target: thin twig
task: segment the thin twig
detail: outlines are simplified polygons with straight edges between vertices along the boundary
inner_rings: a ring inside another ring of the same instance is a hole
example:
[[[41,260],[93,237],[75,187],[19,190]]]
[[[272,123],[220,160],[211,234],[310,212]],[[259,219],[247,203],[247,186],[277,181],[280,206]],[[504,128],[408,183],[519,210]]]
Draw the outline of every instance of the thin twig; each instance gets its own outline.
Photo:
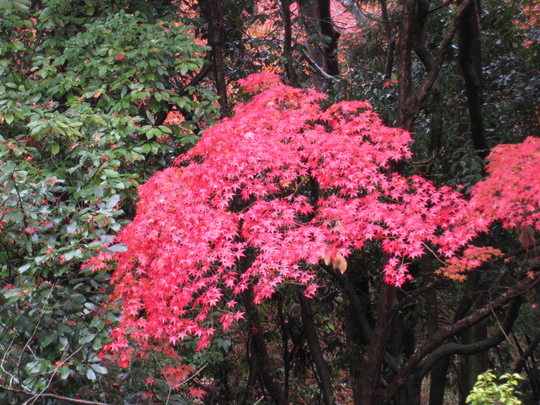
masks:
[[[199,370],[187,379],[180,384],[181,385],[185,384],[194,378],[207,367],[208,363],[204,364]]]
[[[88,405],[111,405],[109,404],[100,402],[90,401],[74,398],[53,394],[48,393],[40,395],[43,397],[52,398],[74,403]],[[0,388],[11,392],[33,396],[38,395],[31,392],[27,392],[27,391],[4,386],[0,384]]]

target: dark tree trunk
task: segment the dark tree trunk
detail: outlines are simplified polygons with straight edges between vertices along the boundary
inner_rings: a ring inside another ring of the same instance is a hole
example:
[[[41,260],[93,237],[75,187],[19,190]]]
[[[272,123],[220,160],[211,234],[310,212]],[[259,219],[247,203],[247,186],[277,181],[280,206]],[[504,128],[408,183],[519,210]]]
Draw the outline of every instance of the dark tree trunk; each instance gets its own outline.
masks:
[[[466,405],[466,399],[477,380],[478,375],[486,371],[488,367],[488,362],[487,351],[481,351],[481,352],[474,354],[462,356],[461,366],[461,372],[459,385],[460,399],[460,405]],[[480,323],[465,331],[465,332],[462,336],[462,344],[472,344],[479,341],[485,340],[487,337],[487,325],[484,323]]]
[[[258,372],[258,365],[256,356],[253,353],[253,351],[251,339],[249,339],[246,349],[249,367],[248,381],[247,382],[243,400],[242,405],[246,405],[251,404],[254,393]]]
[[[273,372],[270,359],[263,334],[263,328],[260,320],[257,306],[254,303],[252,290],[249,288],[243,292],[244,303],[246,310],[246,318],[252,333],[251,340],[253,354],[256,358],[259,371],[264,387],[268,392],[273,401],[277,405],[287,405],[287,400],[285,397],[285,392],[281,387]]]
[[[326,405],[331,405],[335,404],[335,400],[330,375],[327,364],[322,352],[319,340],[317,336],[314,320],[314,314],[311,305],[311,300],[301,294],[300,297],[301,312],[302,320],[306,337],[317,372],[319,376],[320,384],[323,395],[323,403]]]
[[[284,25],[284,40],[283,55],[286,59],[285,64],[285,69],[290,85],[294,87],[298,87],[298,78],[295,70],[293,65],[292,46],[292,37],[291,14],[290,10],[291,0],[282,0],[281,3]]]
[[[451,356],[445,356],[434,365],[431,371],[431,376],[429,394],[429,405],[444,405],[445,388],[447,379],[448,369],[450,365]],[[439,311],[437,291],[436,289],[430,289],[426,294],[425,298],[427,317],[426,321],[428,336],[430,336],[437,332],[439,328]],[[432,274],[433,270],[431,264],[431,256],[426,256],[424,263],[430,268],[425,272],[428,274]]]
[[[226,75],[226,66],[224,58],[224,51],[223,30],[224,24],[223,17],[222,0],[203,0],[206,7],[206,13],[208,16],[208,45],[212,48],[211,52],[214,65],[214,72],[216,89],[219,97],[219,101],[221,109],[221,117],[227,117],[230,113],[230,108],[228,102],[228,97]]]
[[[333,270],[330,265],[322,268],[338,281],[342,292],[343,300],[345,304],[343,326],[345,334],[347,352],[349,374],[349,378],[353,396],[354,405],[363,404],[363,395],[361,389],[361,382],[364,375],[364,371],[361,362],[353,360],[361,357],[363,352],[363,347],[369,343],[372,337],[372,332],[367,313],[370,313],[370,308],[360,300],[360,296],[366,296],[370,294],[368,283],[364,280],[353,280],[355,274],[362,274],[363,269],[355,267],[354,263],[350,263],[350,267],[346,274],[342,274],[338,271]]]
[[[261,322],[257,305],[254,302],[254,295],[252,285],[242,292],[243,301],[246,312],[245,317],[251,333],[250,338],[250,351],[256,362],[256,367],[262,382],[263,388],[267,390],[271,398],[276,405],[286,405],[287,403],[285,392],[281,387],[273,371],[271,362],[264,336],[264,329]],[[253,249],[247,249],[245,257],[239,260],[238,265],[239,270],[243,273],[251,266],[256,257],[256,255]],[[251,394],[246,391],[246,399]],[[249,391],[253,385],[246,387]],[[254,364],[250,369],[254,370]]]
[[[516,360],[513,371],[516,373],[521,373],[524,367],[526,370],[531,388],[532,394],[532,399],[538,403],[540,403],[540,380],[536,371],[538,366],[534,356],[534,352],[540,343],[540,331],[538,331],[532,340],[526,335],[527,348],[523,351],[516,340],[516,344],[520,349],[520,357]]]
[[[394,56],[396,44],[395,37],[392,31],[392,24],[389,18],[388,9],[386,0],[379,0],[381,8],[381,14],[383,22],[387,44],[387,52],[384,76],[386,80],[390,80],[392,75],[393,68],[394,62]]]
[[[461,371],[459,384],[460,400],[460,404],[464,405],[467,397],[474,385],[478,375],[485,371],[488,367],[488,360],[486,351],[462,357],[461,366]],[[485,302],[483,295],[480,291],[482,291],[482,287],[480,279],[480,273],[473,273],[469,278],[466,293],[468,303],[461,306],[462,310],[467,307],[469,311],[473,311],[481,307]],[[485,322],[481,322],[474,325],[462,333],[461,338],[461,344],[471,344],[475,342],[481,341],[487,338],[487,326]]]
[[[418,12],[416,0],[403,0],[399,38],[397,49],[398,100],[398,117],[395,126],[411,131],[418,116],[423,102],[430,93],[439,75],[444,59],[459,26],[473,0],[462,0],[439,46],[430,68],[425,79],[417,93],[413,92],[412,71],[412,59],[413,41],[415,34],[415,25],[418,18],[417,13]]]
[[[480,0],[474,0],[465,13],[459,25],[458,34],[458,56],[460,69],[465,83],[465,87],[470,120],[470,127],[473,143],[478,155],[483,158],[487,157],[488,153],[488,146],[485,137],[482,110],[482,57],[480,23],[480,11],[481,7]],[[462,2],[458,0],[458,5]]]
[[[322,35],[330,39],[323,42],[322,46],[326,70],[330,75],[335,76],[339,74],[339,66],[337,53],[338,43],[340,36],[340,34],[334,26],[331,15],[331,4],[330,0],[317,0],[317,12],[319,19],[319,23]]]
[[[398,116],[396,126],[410,131],[414,125],[419,109],[418,102],[413,92],[412,71],[412,57],[414,30],[414,25],[416,16],[415,9],[415,0],[404,0],[403,3],[402,17],[398,44],[397,49],[397,65],[398,87]]]
[[[333,23],[331,15],[330,0],[299,0],[300,12],[304,20],[304,25],[309,37],[320,37],[319,43],[311,44],[308,55],[312,62],[316,64],[315,70],[324,73],[324,77],[317,77],[315,84],[316,89],[320,91],[326,91],[329,85],[327,78],[339,74],[339,67],[337,55],[338,42],[340,35]]]
[[[363,377],[361,383],[361,387],[362,405],[377,405],[382,403],[380,380],[384,356],[392,339],[394,321],[398,311],[397,288],[393,286],[383,283],[380,294],[379,307],[377,313],[377,318],[371,341],[361,363]]]
[[[430,96],[430,111],[431,115],[430,126],[430,140],[428,152],[430,154],[435,153],[441,149],[442,145],[443,119],[443,110],[444,106],[441,83],[438,77],[434,81]],[[428,73],[433,67],[433,57],[427,46],[424,31],[425,26],[429,13],[429,2],[426,0],[418,0],[417,4],[417,8],[413,31],[413,48]]]

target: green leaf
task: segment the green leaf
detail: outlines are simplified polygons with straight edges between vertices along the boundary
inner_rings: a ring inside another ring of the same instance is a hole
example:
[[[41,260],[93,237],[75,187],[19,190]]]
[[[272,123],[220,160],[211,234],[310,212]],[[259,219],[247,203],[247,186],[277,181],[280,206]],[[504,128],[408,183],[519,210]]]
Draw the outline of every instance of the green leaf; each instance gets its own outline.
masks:
[[[87,335],[84,335],[79,341],[80,344],[85,344],[91,342],[96,336],[96,334],[91,333]]]
[[[68,378],[70,373],[69,367],[63,366],[59,368],[60,377],[63,381],[64,380]]]
[[[32,263],[30,262],[23,265],[24,266],[19,267],[18,272],[22,274],[24,273],[31,267]]]
[[[88,368],[86,372],[86,377],[90,380],[94,381],[96,379],[96,375],[94,371],[92,368]]]
[[[124,252],[128,250],[128,248],[126,245],[122,244],[116,244],[112,246],[107,249],[114,252]]]
[[[53,155],[57,155],[59,153],[60,149],[60,145],[56,143],[53,143],[51,147],[51,152]]]
[[[43,340],[41,343],[41,345],[44,349],[45,348],[51,344],[55,339],[56,337],[56,333],[49,333]]]
[[[101,374],[107,374],[108,372],[107,368],[102,366],[98,364],[93,364],[90,366],[96,373]]]
[[[106,208],[111,209],[115,207],[118,203],[120,200],[120,196],[116,194],[109,198],[106,204]]]

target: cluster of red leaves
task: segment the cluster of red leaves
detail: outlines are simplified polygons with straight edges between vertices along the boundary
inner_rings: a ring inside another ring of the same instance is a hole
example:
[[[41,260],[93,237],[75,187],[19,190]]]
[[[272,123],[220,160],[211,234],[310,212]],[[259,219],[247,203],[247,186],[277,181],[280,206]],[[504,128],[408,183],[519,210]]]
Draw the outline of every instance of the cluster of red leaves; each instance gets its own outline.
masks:
[[[485,219],[484,230],[488,228],[489,220],[500,220],[507,229],[519,226],[529,226],[540,230],[540,139],[529,137],[523,142],[518,144],[504,144],[494,147],[488,159],[490,160],[487,169],[489,177],[477,184],[472,193],[471,210]]]
[[[176,166],[158,173],[139,189],[140,197],[135,220],[123,229],[116,240],[129,248],[115,256],[118,265],[112,280],[117,284],[115,295],[124,299],[124,316],[114,338],[106,349],[115,352],[129,352],[125,338],[126,332],[141,346],[156,342],[171,344],[190,336],[199,338],[199,349],[208,345],[218,317],[224,328],[242,317],[233,298],[251,285],[256,302],[271,296],[278,285],[291,282],[306,285],[306,295],[315,293],[314,273],[321,259],[346,258],[352,251],[362,249],[366,242],[378,240],[388,256],[384,272],[385,281],[398,286],[408,280],[407,263],[423,254],[427,242],[442,256],[451,257],[495,217],[500,218],[488,203],[493,195],[509,203],[503,191],[488,180],[477,188],[473,211],[461,195],[447,187],[439,188],[421,177],[406,178],[392,170],[393,162],[410,157],[410,134],[399,129],[386,127],[366,102],[340,102],[323,111],[319,105],[324,96],[313,91],[296,89],[281,84],[276,76],[252,75],[241,83],[244,88],[261,92],[244,105],[237,106],[234,116],[206,131],[199,143],[188,154],[177,158]],[[494,157],[490,166],[493,177],[500,162]],[[468,256],[466,266],[477,265],[481,260]],[[539,201],[535,201],[526,210],[535,211]],[[520,167],[520,174],[530,169]]]
[[[465,249],[462,255],[449,258],[446,265],[438,270],[437,269],[437,274],[441,274],[453,280],[462,281],[466,280],[466,273],[471,270],[478,267],[483,263],[489,260],[495,256],[501,255],[501,251],[492,247],[478,247],[472,246]]]

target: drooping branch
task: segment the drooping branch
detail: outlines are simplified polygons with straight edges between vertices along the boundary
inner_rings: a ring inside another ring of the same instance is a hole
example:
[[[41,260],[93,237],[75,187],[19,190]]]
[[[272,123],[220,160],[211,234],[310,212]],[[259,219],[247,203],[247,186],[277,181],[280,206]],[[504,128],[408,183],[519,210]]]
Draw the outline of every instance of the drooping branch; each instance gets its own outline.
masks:
[[[205,58],[206,62],[195,76],[190,81],[187,85],[180,87],[174,78],[170,78],[169,82],[172,86],[179,97],[186,95],[190,89],[198,85],[212,70],[214,66],[210,53]],[[178,106],[171,103],[168,103],[166,108],[159,111],[155,116],[155,126],[163,125],[169,113],[176,107],[178,110],[186,120],[193,122],[196,128],[197,132],[201,132],[198,123],[193,118],[193,114],[189,111],[183,108],[178,108]]]
[[[363,11],[359,6],[357,1],[353,0],[338,0],[354,17],[356,20],[358,24],[364,23],[365,22],[367,18]]]
[[[316,61],[314,61],[304,49],[301,49],[302,56],[304,57],[311,67],[315,70],[318,75],[325,79],[331,80],[335,77],[325,72],[319,65]]]

